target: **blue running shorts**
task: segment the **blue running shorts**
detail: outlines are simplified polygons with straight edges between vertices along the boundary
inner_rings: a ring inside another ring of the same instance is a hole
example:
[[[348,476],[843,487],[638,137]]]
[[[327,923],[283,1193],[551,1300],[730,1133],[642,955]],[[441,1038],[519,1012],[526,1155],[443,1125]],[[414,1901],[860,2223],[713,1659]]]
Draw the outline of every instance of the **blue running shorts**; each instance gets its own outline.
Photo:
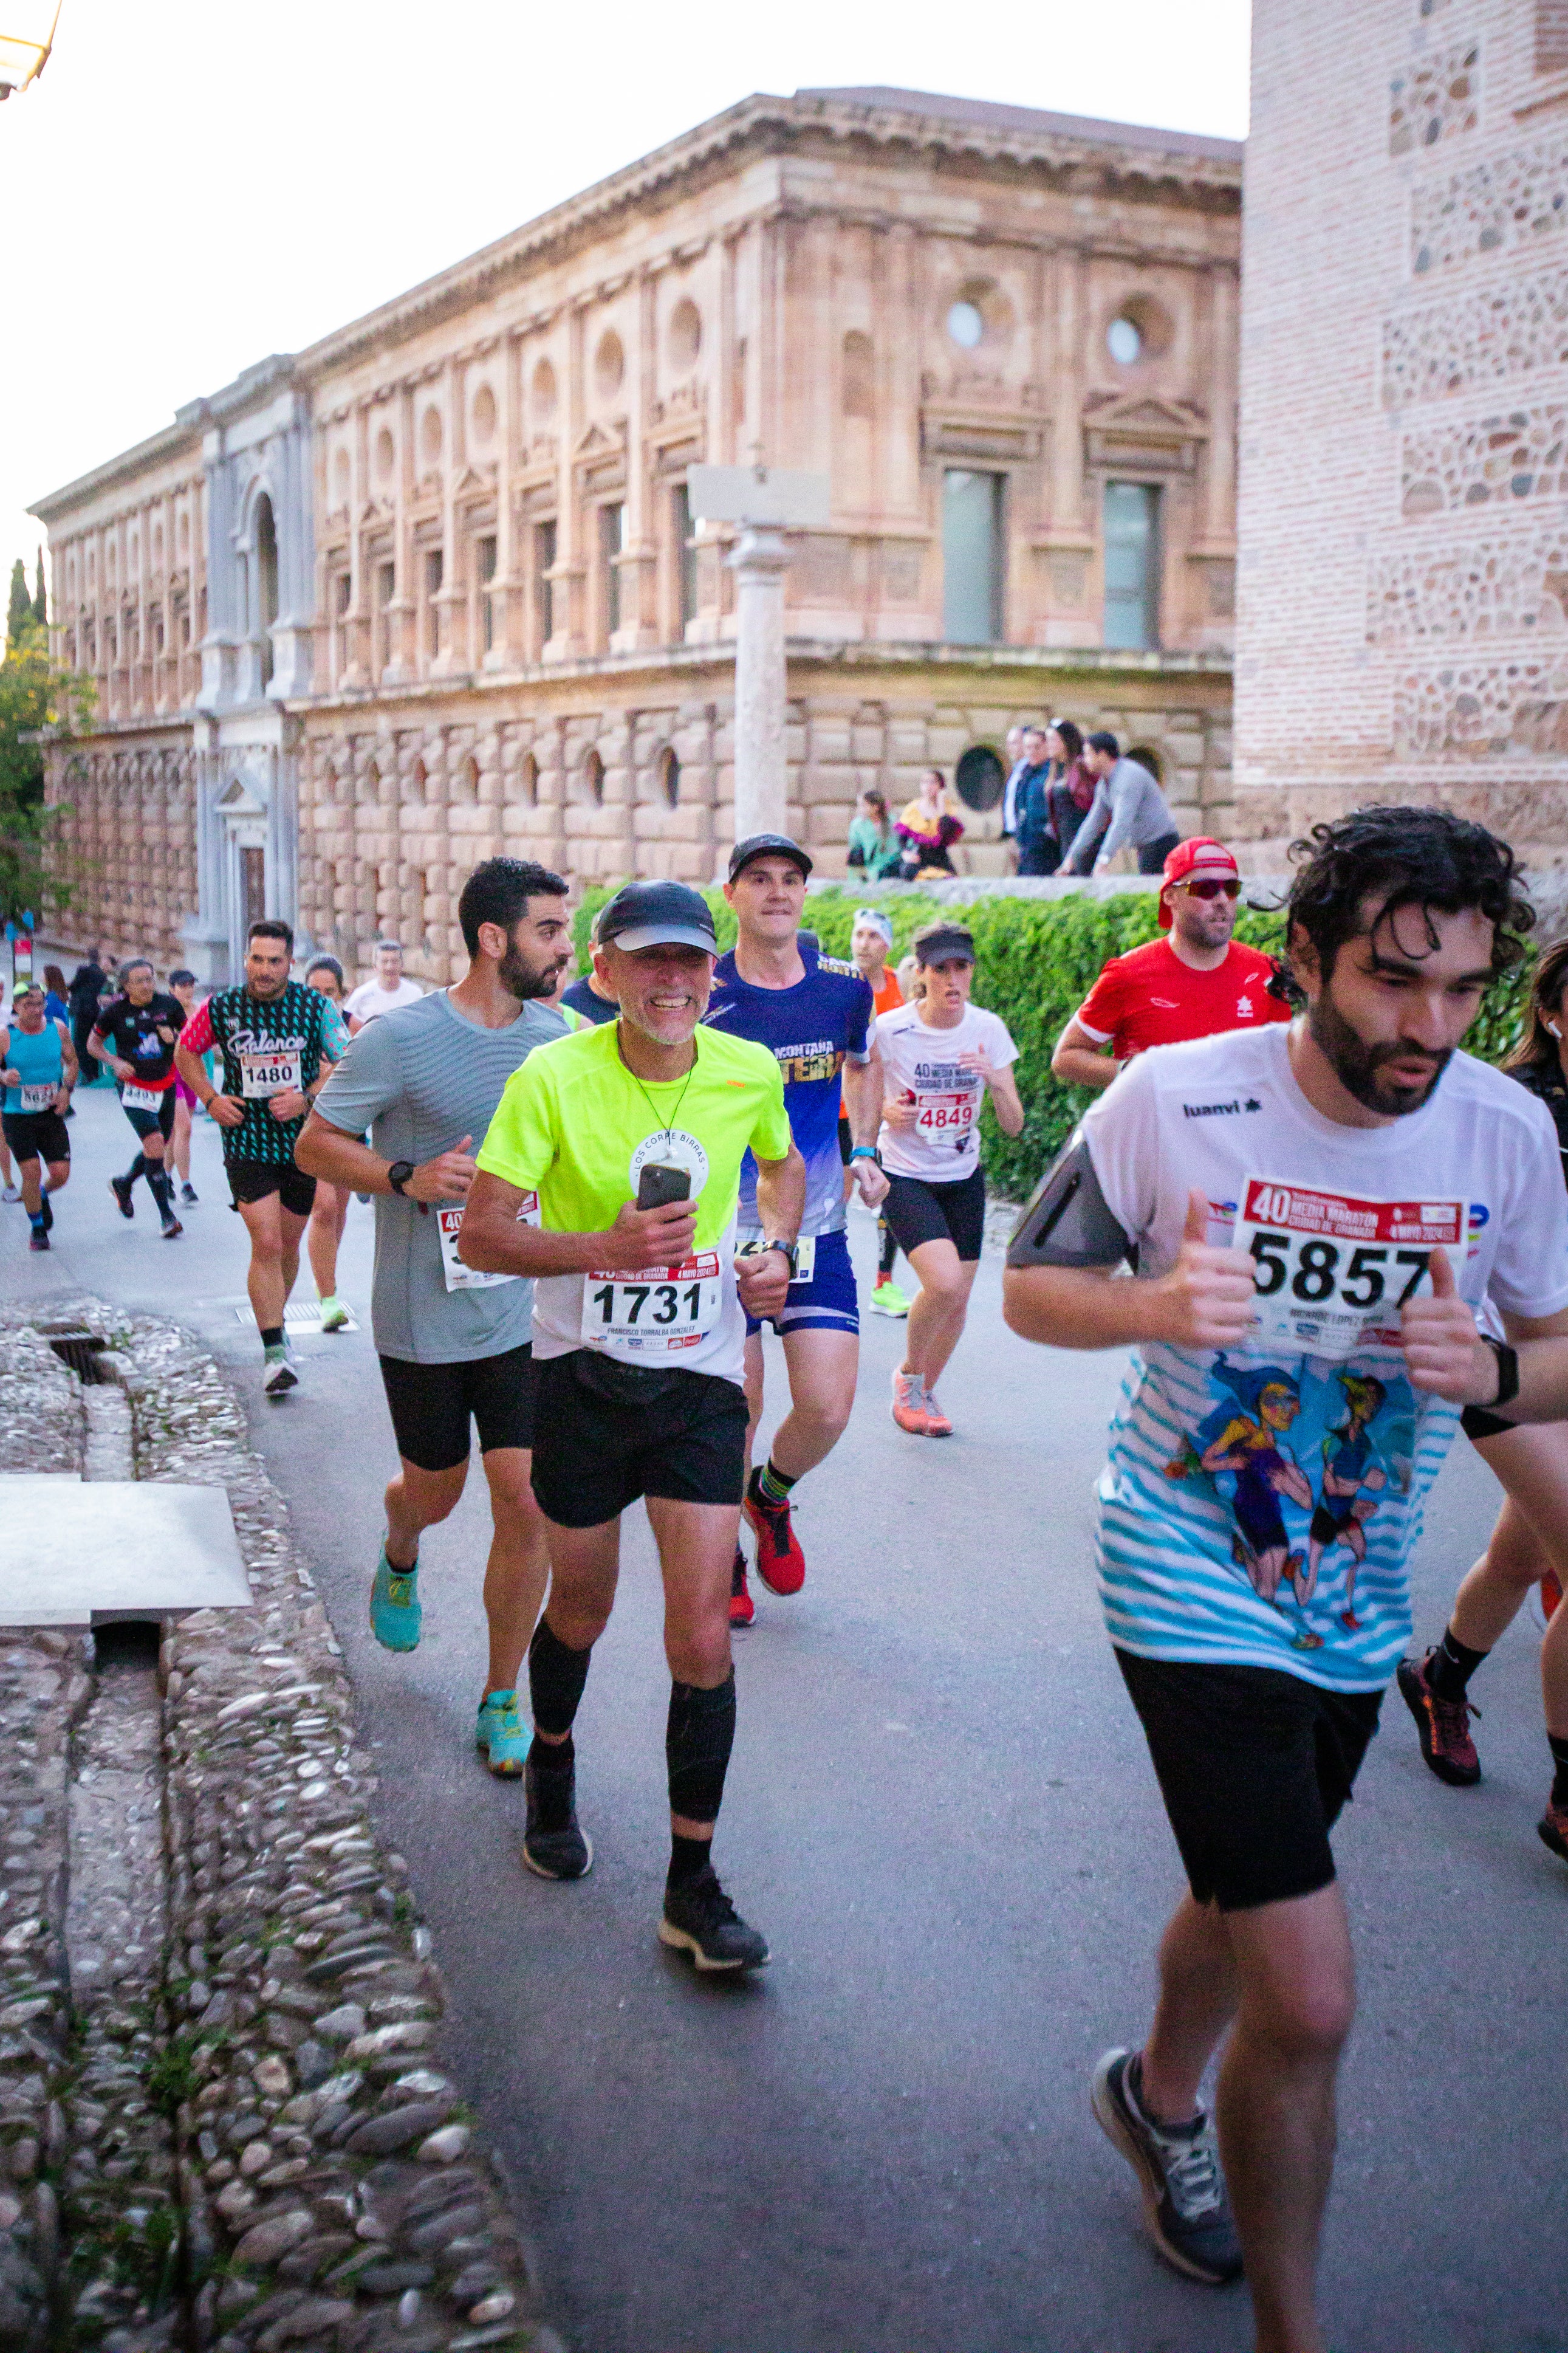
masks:
[[[841,1229],[815,1237],[815,1264],[809,1280],[792,1282],[785,1307],[778,1317],[765,1319],[780,1333],[815,1329],[837,1330],[858,1335],[859,1324],[857,1285],[849,1256],[847,1232]],[[747,1316],[747,1336],[762,1330],[761,1321]]]

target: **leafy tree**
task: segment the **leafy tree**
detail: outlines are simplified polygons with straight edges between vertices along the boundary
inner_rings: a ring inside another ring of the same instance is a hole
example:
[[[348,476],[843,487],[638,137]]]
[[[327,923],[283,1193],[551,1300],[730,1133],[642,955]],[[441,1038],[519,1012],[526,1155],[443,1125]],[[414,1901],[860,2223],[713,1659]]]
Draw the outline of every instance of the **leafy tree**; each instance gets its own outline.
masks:
[[[14,564],[10,586],[6,633],[8,649],[16,647],[31,628],[33,620],[32,600],[28,592],[25,562],[19,556]]]

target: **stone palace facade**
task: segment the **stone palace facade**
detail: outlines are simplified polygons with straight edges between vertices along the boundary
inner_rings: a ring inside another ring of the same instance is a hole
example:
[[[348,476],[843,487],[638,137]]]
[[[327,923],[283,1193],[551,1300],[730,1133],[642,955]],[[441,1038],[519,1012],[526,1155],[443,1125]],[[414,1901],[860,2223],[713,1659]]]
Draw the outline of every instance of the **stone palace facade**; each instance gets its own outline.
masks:
[[[1518,847],[1547,897],[1560,899],[1568,867],[1568,0],[1253,0],[1253,119],[1247,160],[1236,803],[1239,830],[1268,864],[1314,819],[1368,800],[1438,802],[1494,825]]]
[[[232,975],[248,919],[275,912],[356,967],[377,933],[400,936],[413,971],[443,980],[460,955],[455,891],[476,859],[500,849],[542,859],[574,876],[713,875],[731,838],[733,589],[722,529],[692,523],[685,477],[692,463],[764,463],[828,473],[829,525],[797,537],[787,582],[790,820],[827,873],[840,872],[856,791],[876,783],[897,809],[927,764],[946,768],[965,807],[969,871],[997,873],[1002,740],[1014,720],[1056,712],[1113,728],[1157,765],[1184,823],[1224,830],[1232,823],[1229,753],[1241,150],[1232,142],[882,89],[754,96],[300,354],[267,359],[143,443],[37,504],[49,534],[56,653],[98,683],[93,733],[49,752],[76,901],[59,928]]]

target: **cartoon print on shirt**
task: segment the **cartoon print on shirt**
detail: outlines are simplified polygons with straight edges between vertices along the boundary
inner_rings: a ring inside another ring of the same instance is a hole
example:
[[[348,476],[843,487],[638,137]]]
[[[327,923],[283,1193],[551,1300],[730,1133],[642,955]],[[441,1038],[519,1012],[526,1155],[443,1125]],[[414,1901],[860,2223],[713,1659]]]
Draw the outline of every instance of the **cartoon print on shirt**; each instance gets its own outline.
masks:
[[[1385,1362],[1376,1371],[1308,1358],[1294,1372],[1278,1364],[1235,1364],[1221,1354],[1210,1368],[1210,1391],[1217,1399],[1165,1468],[1171,1480],[1205,1479],[1234,1519],[1231,1556],[1261,1599],[1280,1608],[1279,1588],[1287,1583],[1302,1615],[1291,1646],[1304,1651],[1322,1648],[1325,1637],[1307,1621],[1324,1557],[1339,1543],[1348,1555],[1343,1603],[1333,1622],[1349,1633],[1360,1630],[1353,1609],[1354,1580],[1367,1553],[1365,1527],[1391,1483],[1400,1494],[1408,1491],[1414,1448],[1415,1400],[1406,1382]],[[1305,1466],[1317,1454],[1324,1467],[1316,1493]],[[1292,1510],[1309,1515],[1305,1534],[1290,1525]]]

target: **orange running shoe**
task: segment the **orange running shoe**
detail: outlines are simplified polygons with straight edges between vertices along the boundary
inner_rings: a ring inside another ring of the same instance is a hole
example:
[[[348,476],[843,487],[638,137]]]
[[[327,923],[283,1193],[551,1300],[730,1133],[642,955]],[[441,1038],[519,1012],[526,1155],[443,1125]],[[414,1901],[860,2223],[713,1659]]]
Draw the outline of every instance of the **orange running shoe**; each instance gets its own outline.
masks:
[[[943,1437],[952,1434],[952,1425],[939,1406],[934,1391],[928,1388],[924,1392],[924,1402],[926,1417],[926,1434],[932,1437]]]
[[[928,1435],[928,1423],[922,1382],[918,1375],[896,1369],[892,1377],[892,1418],[897,1425],[909,1434]]]

